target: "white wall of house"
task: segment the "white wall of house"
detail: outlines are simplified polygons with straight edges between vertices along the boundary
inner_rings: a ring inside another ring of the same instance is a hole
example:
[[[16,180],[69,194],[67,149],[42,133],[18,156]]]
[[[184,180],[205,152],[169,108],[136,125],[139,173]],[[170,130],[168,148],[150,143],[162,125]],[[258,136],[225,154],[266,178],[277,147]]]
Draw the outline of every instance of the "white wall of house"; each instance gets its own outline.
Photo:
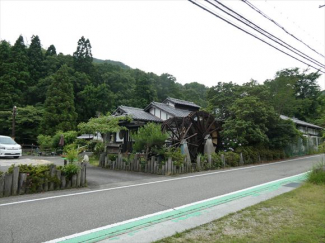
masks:
[[[154,108],[151,108],[149,112],[150,114],[154,115]]]
[[[150,114],[151,114],[163,120],[163,121],[168,119],[172,117],[174,117],[170,115],[164,111],[158,108],[154,107],[149,110]]]
[[[165,112],[161,110],[161,117],[159,117],[163,120],[167,120],[167,118],[168,114]]]

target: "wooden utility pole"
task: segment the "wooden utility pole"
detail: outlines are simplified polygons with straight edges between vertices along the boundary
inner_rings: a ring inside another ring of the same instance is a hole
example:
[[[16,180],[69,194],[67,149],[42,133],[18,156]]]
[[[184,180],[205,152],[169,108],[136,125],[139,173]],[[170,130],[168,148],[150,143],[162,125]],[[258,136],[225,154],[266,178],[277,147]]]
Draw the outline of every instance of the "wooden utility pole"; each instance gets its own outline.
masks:
[[[13,113],[12,128],[12,138],[15,139],[15,121],[17,108],[15,105],[13,108]]]

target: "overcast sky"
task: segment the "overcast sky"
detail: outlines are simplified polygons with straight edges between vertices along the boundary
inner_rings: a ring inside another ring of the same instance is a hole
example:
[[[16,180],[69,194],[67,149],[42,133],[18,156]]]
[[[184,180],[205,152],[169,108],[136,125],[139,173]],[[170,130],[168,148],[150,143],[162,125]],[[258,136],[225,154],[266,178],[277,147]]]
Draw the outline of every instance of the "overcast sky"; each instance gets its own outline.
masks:
[[[173,75],[182,84],[195,81],[210,86],[216,85],[220,81],[227,82],[231,81],[241,84],[254,79],[261,83],[267,79],[273,78],[276,72],[282,69],[296,67],[306,70],[307,66],[281,53],[261,42],[231,26],[189,2],[184,0],[164,1],[28,1],[12,1],[0,0],[0,40],[4,39],[13,44],[20,35],[24,36],[26,43],[30,42],[31,35],[39,35],[43,49],[54,43],[58,53],[71,54],[76,50],[78,39],[83,35],[91,41],[93,57],[120,61],[132,67],[157,74],[168,73]],[[325,4],[325,0],[280,0],[250,0],[253,4],[279,23],[290,32],[320,53],[325,55],[325,8],[318,7]],[[282,30],[251,9],[240,0],[220,1],[229,7],[311,57],[325,64],[325,59],[288,35]],[[325,79],[324,75],[318,80],[320,86],[325,90]]]

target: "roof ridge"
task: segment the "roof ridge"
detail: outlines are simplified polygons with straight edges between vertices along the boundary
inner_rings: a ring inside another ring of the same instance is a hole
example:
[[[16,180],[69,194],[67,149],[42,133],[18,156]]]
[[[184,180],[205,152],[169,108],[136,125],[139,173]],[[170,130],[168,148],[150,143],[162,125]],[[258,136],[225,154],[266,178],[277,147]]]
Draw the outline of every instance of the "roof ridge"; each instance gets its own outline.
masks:
[[[118,107],[132,108],[133,109],[144,110],[144,109],[136,107],[126,106],[121,105],[121,106]]]
[[[194,102],[180,99],[175,98],[171,97],[167,97],[166,99],[173,99],[178,101],[182,101],[190,103],[195,104]]]

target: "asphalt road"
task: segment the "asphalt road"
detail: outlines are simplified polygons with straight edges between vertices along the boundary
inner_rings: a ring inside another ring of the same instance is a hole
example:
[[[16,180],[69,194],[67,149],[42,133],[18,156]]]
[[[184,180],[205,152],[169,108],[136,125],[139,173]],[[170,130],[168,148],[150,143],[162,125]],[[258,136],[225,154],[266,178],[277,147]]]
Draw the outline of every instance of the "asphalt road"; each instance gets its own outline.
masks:
[[[136,182],[124,181],[103,186],[100,190],[84,189],[85,194],[81,194],[66,196],[69,194],[81,192],[81,190],[56,191],[45,194],[39,194],[0,199],[0,236],[1,242],[40,242],[54,239],[91,229],[164,210],[221,195],[260,184],[305,172],[321,159],[320,155],[312,157],[270,164],[264,164],[260,166],[235,168],[231,170],[206,172],[174,177],[167,177],[145,178]],[[38,199],[48,199],[35,201],[28,201],[21,203],[15,203],[20,201]],[[63,195],[66,197],[48,198],[54,196]],[[133,184],[143,183],[137,186]]]

